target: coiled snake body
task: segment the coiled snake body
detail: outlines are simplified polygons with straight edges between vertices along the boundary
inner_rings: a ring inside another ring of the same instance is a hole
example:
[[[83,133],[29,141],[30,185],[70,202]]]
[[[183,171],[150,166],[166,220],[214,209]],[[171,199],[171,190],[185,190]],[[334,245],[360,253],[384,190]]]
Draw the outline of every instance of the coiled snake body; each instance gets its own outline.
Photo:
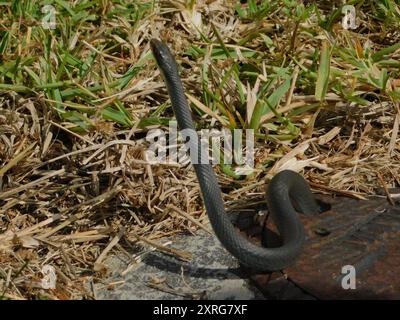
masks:
[[[288,170],[281,171],[273,178],[268,187],[267,194],[267,202],[268,208],[283,240],[282,246],[277,248],[268,248],[260,247],[248,241],[236,231],[224,208],[221,191],[211,164],[200,155],[200,161],[192,162],[199,182],[205,205],[212,227],[217,237],[227,250],[243,264],[251,268],[264,272],[281,270],[291,264],[301,252],[305,238],[303,226],[292,204],[292,200],[297,210],[305,214],[311,215],[319,212],[319,207],[314,198],[306,181],[296,172]],[[180,130],[189,129],[195,132],[195,128],[178,71],[176,62],[167,45],[156,39],[152,39],[150,43],[153,54],[165,81],[171,102]],[[202,155],[198,134],[190,135],[191,150],[198,150]]]

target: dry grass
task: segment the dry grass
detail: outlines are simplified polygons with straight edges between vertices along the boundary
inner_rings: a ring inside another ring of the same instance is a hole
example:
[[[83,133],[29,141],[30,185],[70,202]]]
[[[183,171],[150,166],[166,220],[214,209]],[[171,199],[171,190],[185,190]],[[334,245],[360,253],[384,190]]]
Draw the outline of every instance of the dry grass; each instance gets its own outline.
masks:
[[[136,17],[125,14],[108,16],[102,21],[75,22],[61,9],[67,18],[58,20],[60,33],[39,31],[19,25],[15,27],[26,45],[18,46],[10,40],[6,49],[1,47],[0,73],[3,84],[0,88],[0,297],[7,299],[66,299],[95,298],[90,290],[90,282],[103,282],[108,269],[102,264],[106,256],[115,252],[127,255],[134,262],[143,246],[148,245],[185,259],[189,258],[188,254],[163,245],[163,237],[208,226],[195,174],[190,165],[149,164],[143,155],[148,145],[144,136],[151,128],[163,128],[172,115],[164,85],[150,55],[148,40],[153,37],[161,38],[169,44],[181,65],[181,75],[198,121],[202,127],[254,128],[258,130],[254,172],[245,179],[238,179],[223,166],[215,166],[228,208],[248,208],[263,202],[266,181],[284,167],[303,172],[317,192],[334,193],[362,198],[380,188],[400,186],[399,143],[399,50],[395,48],[382,55],[370,56],[400,41],[400,35],[395,30],[398,14],[387,15],[388,21],[376,18],[374,1],[358,1],[362,28],[354,32],[342,30],[338,19],[324,29],[318,23],[315,11],[296,18],[295,9],[277,0],[265,11],[260,4],[253,12],[244,4],[240,7],[248,13],[237,14],[232,1],[201,1],[195,2],[163,1],[136,7]],[[58,284],[55,290],[43,290],[40,285],[42,267],[49,264],[57,268]],[[81,73],[83,65],[66,67],[70,62],[61,53],[62,41],[73,47],[71,51],[82,63],[93,58],[87,73]],[[273,107],[276,112],[267,111],[259,101],[267,101],[287,79],[289,85]],[[100,1],[98,8],[87,7],[86,13],[100,14],[125,3],[120,1]],[[328,88],[319,101],[314,93],[317,82]],[[321,1],[318,8],[329,17],[332,7]],[[63,63],[66,72],[58,78],[53,76]],[[384,68],[389,75],[382,85],[379,81]],[[324,47],[331,51],[327,61],[323,61]],[[319,72],[327,62],[330,75]],[[65,32],[69,23],[72,30]]]

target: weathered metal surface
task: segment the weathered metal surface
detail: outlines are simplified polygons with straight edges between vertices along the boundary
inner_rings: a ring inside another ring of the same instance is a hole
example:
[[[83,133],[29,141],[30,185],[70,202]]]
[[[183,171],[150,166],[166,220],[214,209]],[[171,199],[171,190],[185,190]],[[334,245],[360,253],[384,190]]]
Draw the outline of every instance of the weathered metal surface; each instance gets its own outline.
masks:
[[[373,198],[366,201],[337,197],[318,196],[318,198],[331,205],[331,209],[316,216],[310,217],[301,216],[307,235],[307,240],[303,252],[294,265],[284,270],[283,274],[259,275],[252,277],[269,297],[292,299],[308,298],[327,299],[400,299],[400,206],[391,206],[385,198]],[[354,266],[355,270],[355,289],[343,289],[342,282],[349,284],[349,277],[343,278],[349,271],[342,273],[342,268],[347,265]]]

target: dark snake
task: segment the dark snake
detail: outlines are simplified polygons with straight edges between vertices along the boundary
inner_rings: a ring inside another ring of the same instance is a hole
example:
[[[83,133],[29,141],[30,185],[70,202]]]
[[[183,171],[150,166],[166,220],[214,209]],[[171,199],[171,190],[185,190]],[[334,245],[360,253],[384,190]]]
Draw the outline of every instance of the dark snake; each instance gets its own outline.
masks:
[[[194,133],[190,137],[191,150],[198,150],[199,161],[192,163],[198,179],[204,202],[212,227],[217,237],[226,249],[244,265],[262,272],[278,271],[292,264],[300,254],[305,241],[305,234],[303,226],[296,210],[307,215],[312,215],[319,212],[319,207],[311,192],[309,186],[302,176],[292,170],[284,170],[275,175],[267,187],[267,205],[269,211],[282,239],[282,246],[275,248],[267,248],[255,245],[240,234],[235,228],[225,209],[221,191],[211,164],[204,156],[199,137],[195,132],[195,128],[190,110],[184,93],[184,89],[178,71],[177,64],[167,45],[159,40],[153,38],[150,43],[153,54],[165,82],[171,102],[180,130],[188,129]]]

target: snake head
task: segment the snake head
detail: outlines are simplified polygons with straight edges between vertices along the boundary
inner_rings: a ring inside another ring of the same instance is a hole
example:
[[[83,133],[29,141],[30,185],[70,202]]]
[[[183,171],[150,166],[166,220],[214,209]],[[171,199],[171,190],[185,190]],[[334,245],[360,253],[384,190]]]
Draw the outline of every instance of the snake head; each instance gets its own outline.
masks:
[[[150,44],[153,55],[156,61],[158,66],[162,72],[163,76],[166,77],[170,75],[172,75],[176,73],[177,67],[176,62],[167,45],[161,41],[157,39],[154,38],[150,40]]]

